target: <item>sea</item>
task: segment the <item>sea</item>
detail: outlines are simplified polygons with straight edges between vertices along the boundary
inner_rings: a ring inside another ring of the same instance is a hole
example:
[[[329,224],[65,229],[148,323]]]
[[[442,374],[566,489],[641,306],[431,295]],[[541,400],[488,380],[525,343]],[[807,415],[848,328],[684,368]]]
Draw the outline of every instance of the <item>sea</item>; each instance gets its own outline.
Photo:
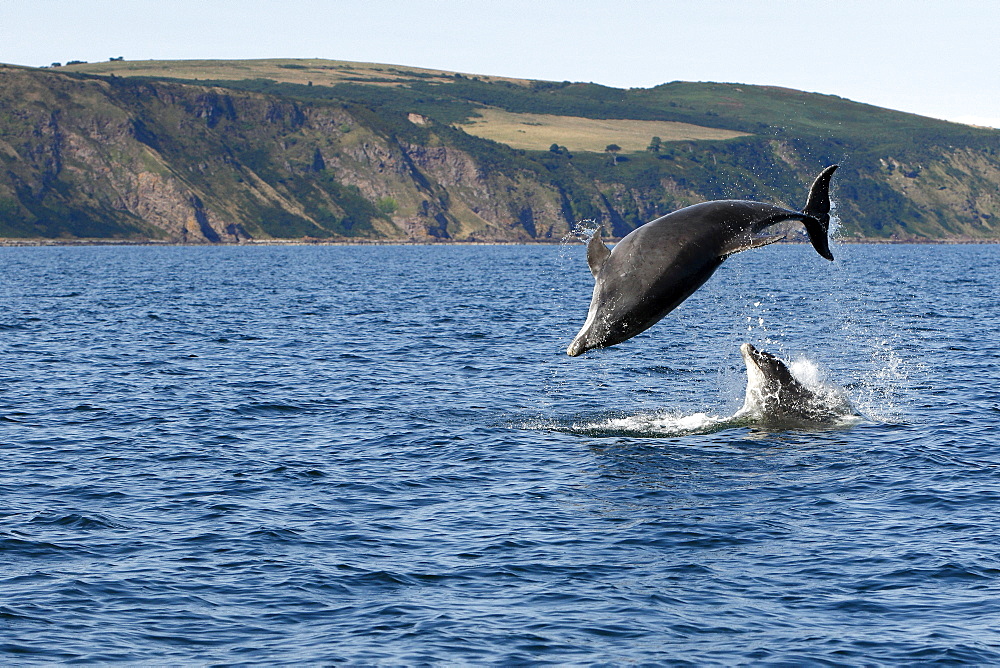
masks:
[[[0,247],[0,663],[132,665],[997,665],[1000,655],[1000,246],[835,244],[831,263],[805,245],[774,245],[733,256],[699,291],[650,330],[620,345],[571,359],[564,350],[585,320],[593,284],[582,244],[553,245],[309,246],[70,246]],[[846,398],[850,413],[834,423],[792,425],[738,417],[748,379],[738,348],[746,341],[781,358],[803,382]]]

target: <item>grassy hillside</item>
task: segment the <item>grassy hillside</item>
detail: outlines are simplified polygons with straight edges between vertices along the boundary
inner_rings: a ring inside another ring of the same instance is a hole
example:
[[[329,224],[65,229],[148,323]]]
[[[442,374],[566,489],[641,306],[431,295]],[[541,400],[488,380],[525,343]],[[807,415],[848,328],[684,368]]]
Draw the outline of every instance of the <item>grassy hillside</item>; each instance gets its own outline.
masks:
[[[571,117],[674,121],[744,133],[792,134],[871,142],[891,146],[917,139],[978,139],[995,144],[999,131],[957,124],[853,102],[843,98],[771,86],[709,83],[671,82],[649,89],[618,89],[587,83],[533,81],[484,75],[473,75],[402,66],[322,60],[275,59],[239,61],[118,61],[64,66],[59,71],[134,77],[165,78],[204,82],[223,82],[240,89],[255,89],[303,99],[350,99],[377,104],[406,105],[444,122],[469,120],[479,107],[493,107],[511,112],[560,115]]]
[[[909,239],[1000,238],[1000,131],[969,127],[883,109],[839,98],[772,87],[674,82],[652,88],[623,90],[583,83],[530,81],[397,66],[315,60],[117,62],[20,71],[34,84],[0,88],[0,156],[14,176],[0,184],[0,234],[53,234],[55,229],[29,221],[86,218],[100,237],[99,221],[120,220],[117,235],[179,237],[178,229],[202,229],[205,240],[276,236],[503,239],[556,238],[581,218],[594,218],[618,235],[684,204],[721,197],[755,198],[799,206],[809,180],[826,164],[840,163],[834,189],[844,235]],[[118,116],[132,131],[118,135],[128,168],[110,157],[95,162],[96,149],[79,156],[95,115]],[[155,217],[137,203],[148,175],[168,175],[177,201],[201,201],[201,207],[157,208]],[[78,138],[60,149],[38,139],[72,125]],[[89,168],[130,173],[103,185]],[[275,126],[272,110],[300,120]],[[193,223],[168,222],[188,208]],[[85,180],[91,198],[82,198],[78,185]],[[613,157],[603,151],[611,143],[622,149]],[[62,222],[59,234],[80,235]],[[74,153],[77,167],[59,158]],[[63,126],[47,130],[55,117]]]
[[[242,80],[267,79],[279,82],[307,85],[309,81],[317,85],[326,86],[349,82],[388,85],[399,85],[416,82],[444,82],[453,80],[455,73],[416,67],[319,59],[261,59],[257,60],[229,60],[113,61],[97,63],[82,63],[65,66],[62,71],[111,76],[211,80]],[[483,80],[528,84],[528,80],[483,76]]]

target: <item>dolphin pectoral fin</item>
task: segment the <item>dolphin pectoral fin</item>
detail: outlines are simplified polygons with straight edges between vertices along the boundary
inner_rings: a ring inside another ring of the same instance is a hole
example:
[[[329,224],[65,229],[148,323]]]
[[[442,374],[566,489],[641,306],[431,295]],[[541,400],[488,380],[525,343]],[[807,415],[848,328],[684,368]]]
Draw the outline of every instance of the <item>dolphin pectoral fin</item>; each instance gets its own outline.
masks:
[[[749,239],[745,237],[733,239],[721,249],[720,256],[724,259],[732,255],[743,251],[768,245],[783,240],[787,238],[785,234],[780,234],[763,237],[755,237]]]
[[[587,258],[588,264],[593,275],[596,278],[607,259],[610,255],[611,251],[601,238],[600,227],[594,233],[590,239],[587,246]]]

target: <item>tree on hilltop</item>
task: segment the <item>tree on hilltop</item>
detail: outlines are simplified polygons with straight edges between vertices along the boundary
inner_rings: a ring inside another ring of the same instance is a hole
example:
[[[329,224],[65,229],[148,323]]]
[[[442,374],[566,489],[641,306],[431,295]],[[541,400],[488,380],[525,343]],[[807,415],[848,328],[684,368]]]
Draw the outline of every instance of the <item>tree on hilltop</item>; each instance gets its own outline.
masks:
[[[621,147],[613,143],[606,146],[605,151],[611,155],[613,159],[613,164],[617,166],[617,154],[621,151]]]

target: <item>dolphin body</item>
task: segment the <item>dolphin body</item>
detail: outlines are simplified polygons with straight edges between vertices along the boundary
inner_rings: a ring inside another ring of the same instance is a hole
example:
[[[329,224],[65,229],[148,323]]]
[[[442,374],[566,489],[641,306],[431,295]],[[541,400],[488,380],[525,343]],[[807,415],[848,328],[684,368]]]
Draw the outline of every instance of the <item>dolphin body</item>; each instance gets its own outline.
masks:
[[[766,422],[783,424],[832,423],[854,414],[848,401],[836,392],[810,389],[792,375],[785,363],[770,353],[757,349],[749,343],[744,343],[739,350],[747,367],[748,381],[744,406],[735,414],[735,418],[749,417]]]
[[[624,341],[646,330],[674,309],[701,286],[729,255],[782,240],[786,235],[755,236],[771,226],[790,220],[801,220],[813,246],[820,255],[832,261],[828,238],[830,202],[829,185],[837,164],[826,168],[812,184],[805,208],[799,212],[760,202],[741,200],[710,201],[683,208],[636,228],[610,250],[596,232],[587,245],[588,264],[596,281],[586,323],[566,350],[569,356],[577,356],[591,349],[607,347]]]

